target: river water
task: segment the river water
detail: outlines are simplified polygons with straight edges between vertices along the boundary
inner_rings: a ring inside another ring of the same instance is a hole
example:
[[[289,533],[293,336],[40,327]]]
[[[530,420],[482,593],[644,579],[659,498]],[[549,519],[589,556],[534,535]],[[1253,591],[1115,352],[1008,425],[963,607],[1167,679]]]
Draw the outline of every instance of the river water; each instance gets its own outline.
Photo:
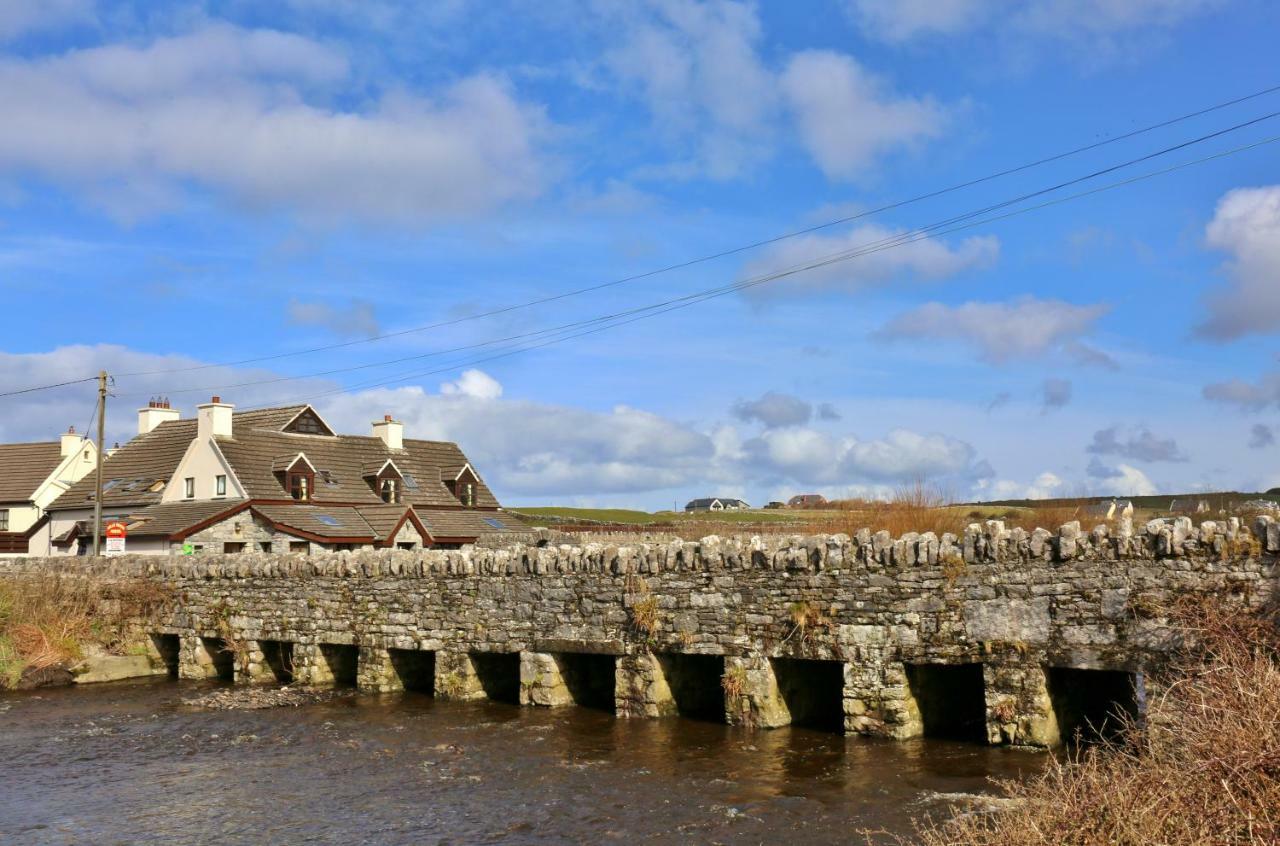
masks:
[[[604,712],[574,707],[551,711],[500,704],[438,701],[422,695],[352,696],[299,707],[252,711],[207,710],[184,703],[213,684],[152,680],[0,695],[0,844],[35,844],[465,844],[646,843],[803,844],[862,843],[861,829],[909,833],[913,816],[945,813],[949,794],[991,792],[989,777],[1016,777],[1044,766],[1044,756],[946,741],[876,741],[797,728],[753,732],[683,718],[619,720]]]

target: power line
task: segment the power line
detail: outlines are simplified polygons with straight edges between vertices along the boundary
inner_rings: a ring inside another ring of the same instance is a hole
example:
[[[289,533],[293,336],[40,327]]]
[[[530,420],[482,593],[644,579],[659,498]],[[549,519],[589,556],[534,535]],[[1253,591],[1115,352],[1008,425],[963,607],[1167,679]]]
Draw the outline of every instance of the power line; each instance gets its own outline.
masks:
[[[0,397],[4,397],[13,396],[62,387],[82,383],[95,381],[97,376],[45,385],[36,386],[0,393]]]
[[[941,231],[914,230],[898,242],[860,251],[844,251],[803,266],[645,307],[636,311],[652,312],[545,341],[540,343],[432,370],[409,374],[403,374],[381,381],[344,386],[327,391],[251,407],[264,408],[273,405],[299,403],[359,389],[380,387],[427,376],[456,371],[458,367],[474,365],[545,347],[574,338],[597,333],[679,309],[788,276],[891,248],[994,223],[1125,186],[1280,141],[1280,136],[1273,136],[1258,141],[1080,192],[991,217],[966,222]]]
[[[572,322],[549,328],[420,354],[297,375],[194,388],[184,388],[158,391],[167,395],[249,387],[328,376],[419,360],[551,334],[618,318],[660,307],[666,303],[682,301],[685,296],[657,304]],[[1027,193],[935,222],[906,233],[928,233],[1082,183],[1222,136],[1280,116],[1278,111],[1188,140]],[[851,259],[868,251],[878,251],[883,246],[897,246],[904,233],[897,233],[832,255]],[[685,297],[695,297],[707,292],[696,292]],[[802,265],[800,270],[812,268]]]
[[[219,367],[231,367],[323,352],[365,344],[500,315],[656,276],[749,251],[879,214],[995,180],[1174,125],[1280,91],[1277,85],[1115,136],[956,184],[808,227],[611,281],[554,294],[487,311],[384,334],[300,350],[218,363],[211,363],[186,367],[122,373],[120,377],[146,376],[195,371]]]

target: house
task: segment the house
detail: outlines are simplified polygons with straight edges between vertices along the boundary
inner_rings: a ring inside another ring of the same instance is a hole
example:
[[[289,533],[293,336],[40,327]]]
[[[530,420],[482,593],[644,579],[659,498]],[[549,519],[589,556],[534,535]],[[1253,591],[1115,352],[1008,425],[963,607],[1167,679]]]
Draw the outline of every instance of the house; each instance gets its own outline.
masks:
[[[743,500],[731,498],[713,498],[696,499],[689,501],[684,508],[686,512],[709,511],[729,511],[749,509],[750,505]]]
[[[57,441],[0,445],[0,555],[24,555],[28,553],[31,536],[43,528],[47,521],[46,510],[65,491],[94,470],[97,458],[96,446],[72,428]]]
[[[767,510],[779,510],[785,508],[786,504],[780,501],[769,501],[764,508]]]
[[[1169,507],[1169,513],[1177,515],[1183,515],[1207,513],[1210,509],[1209,501],[1202,499],[1182,498],[1173,500]]]
[[[481,535],[511,531],[518,526],[501,512],[498,501],[456,443],[404,439],[403,424],[386,415],[367,436],[337,434],[312,406],[302,405],[238,412],[215,396],[198,407],[197,419],[184,419],[164,401],[139,410],[138,435],[105,460],[102,508],[105,521],[118,520],[126,523],[128,552],[163,554],[218,552],[302,552],[380,548],[452,548],[474,541]],[[83,554],[91,548],[95,479],[77,481],[50,509],[48,525],[33,541],[33,554]]]
[[[786,505],[791,508],[816,508],[821,507],[827,504],[825,497],[819,494],[799,494],[790,498]]]
[[[1112,499],[1088,504],[1084,510],[1085,516],[1096,519],[1109,520],[1133,517],[1134,509],[1133,503],[1129,500],[1118,500]]]

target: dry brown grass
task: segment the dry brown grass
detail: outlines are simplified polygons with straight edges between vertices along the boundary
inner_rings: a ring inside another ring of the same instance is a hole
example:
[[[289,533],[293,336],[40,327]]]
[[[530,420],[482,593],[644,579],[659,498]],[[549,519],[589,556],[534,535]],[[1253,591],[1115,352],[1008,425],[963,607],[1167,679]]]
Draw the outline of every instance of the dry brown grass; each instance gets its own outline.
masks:
[[[1167,690],[1150,703],[1145,725],[1131,725],[1120,741],[1087,751],[1073,760],[1051,763],[1042,775],[1024,784],[1003,785],[1013,802],[1000,811],[959,815],[946,822],[924,826],[917,841],[925,846],[968,843],[977,846],[1102,846],[1152,844],[1175,846],[1230,846],[1234,844],[1274,844],[1280,842],[1280,642],[1274,619],[1213,608],[1181,613],[1180,622],[1194,646],[1187,649],[1166,678]]]
[[[126,626],[131,619],[150,615],[169,599],[168,591],[147,582],[103,584],[96,580],[78,576],[46,573],[9,576],[0,580],[0,688],[15,686],[24,671],[67,664],[82,657],[84,648],[90,644],[118,650],[125,646]]]
[[[874,531],[886,530],[896,537],[911,532],[921,533],[931,531],[939,535],[945,532],[961,533],[967,522],[963,510],[952,506],[953,499],[942,489],[929,483],[919,481],[895,490],[892,496],[884,500],[855,499],[834,501],[827,506],[833,510],[804,524],[806,531],[820,533],[841,532],[851,534],[862,528],[868,528]]]

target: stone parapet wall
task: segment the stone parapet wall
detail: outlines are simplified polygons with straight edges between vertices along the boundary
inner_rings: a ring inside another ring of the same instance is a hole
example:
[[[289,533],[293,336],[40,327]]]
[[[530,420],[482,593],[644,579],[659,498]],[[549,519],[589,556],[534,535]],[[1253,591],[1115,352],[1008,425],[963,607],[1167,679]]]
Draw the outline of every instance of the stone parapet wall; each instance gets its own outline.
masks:
[[[435,695],[465,698],[496,694],[530,705],[555,706],[600,693],[599,667],[609,667],[618,715],[661,717],[721,693],[726,721],[764,726],[785,725],[796,713],[821,713],[820,694],[797,692],[810,678],[831,688],[846,731],[902,738],[928,732],[939,690],[971,690],[985,739],[995,743],[1050,745],[1063,733],[1047,679],[1055,667],[1139,674],[1159,664],[1177,641],[1166,614],[1181,597],[1209,596],[1244,607],[1259,607],[1275,594],[1280,526],[1262,517],[1249,529],[1234,521],[1197,527],[1183,519],[1083,532],[1073,523],[1056,532],[1007,530],[997,521],[973,526],[961,536],[904,535],[709,537],[697,542],[553,544],[546,534],[526,544],[453,550],[347,552],[309,556],[252,554],[100,559],[33,559],[0,561],[0,577],[23,571],[85,573],[107,578],[144,578],[168,585],[176,600],[157,619],[141,622],[157,635],[179,639],[181,675],[198,679],[219,673],[220,649],[235,652],[234,678],[251,683],[278,678],[269,660],[288,644],[291,676],[307,684],[348,678],[369,690],[393,690],[405,684],[396,653],[432,653]],[[708,668],[715,668],[714,691],[705,685]]]

